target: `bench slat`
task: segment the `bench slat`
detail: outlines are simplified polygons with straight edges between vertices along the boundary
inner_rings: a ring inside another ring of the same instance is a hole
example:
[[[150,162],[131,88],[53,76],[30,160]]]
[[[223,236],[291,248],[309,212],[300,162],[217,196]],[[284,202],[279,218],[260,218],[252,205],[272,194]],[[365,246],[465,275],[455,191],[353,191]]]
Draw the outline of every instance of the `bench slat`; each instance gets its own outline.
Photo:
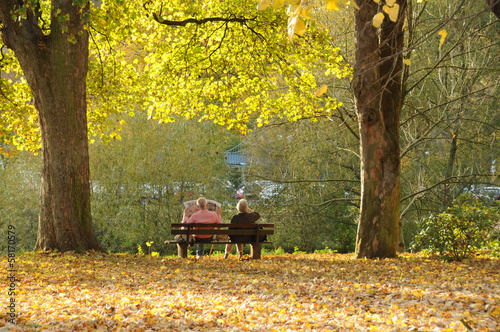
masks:
[[[212,241],[210,242],[201,242],[204,244],[212,244],[216,245],[219,244],[223,245],[228,244],[255,244],[255,242],[243,241],[244,242],[238,241],[239,242],[223,241]],[[185,244],[185,242],[179,242],[175,240],[168,240],[163,243],[174,244]],[[259,244],[271,244],[274,242],[266,241],[260,241]],[[196,241],[192,243],[195,244],[202,243],[200,242],[196,242]]]
[[[184,227],[182,228],[204,227],[216,227],[227,228],[229,227],[237,229],[242,228],[254,228],[258,227],[267,228],[274,228],[274,224],[270,224],[252,223],[248,224],[226,223],[175,223],[171,223],[171,228],[179,228]]]
[[[231,229],[224,230],[218,229],[207,229],[185,230],[181,230],[171,230],[171,235],[185,235],[189,234],[194,235],[209,235],[213,234],[230,235],[245,235],[250,236],[259,234],[260,235],[274,235],[274,230],[260,230],[254,229],[250,230],[240,229],[241,230]]]

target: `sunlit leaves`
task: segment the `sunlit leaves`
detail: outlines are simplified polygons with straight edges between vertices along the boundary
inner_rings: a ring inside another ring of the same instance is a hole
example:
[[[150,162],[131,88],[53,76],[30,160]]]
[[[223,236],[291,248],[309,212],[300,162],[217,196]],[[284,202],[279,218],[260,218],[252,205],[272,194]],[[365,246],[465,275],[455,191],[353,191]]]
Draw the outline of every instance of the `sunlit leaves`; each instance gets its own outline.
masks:
[[[340,7],[338,5],[338,0],[327,0],[327,9],[331,11],[336,10],[340,10]]]
[[[41,143],[39,134],[38,117],[32,101],[31,93],[18,62],[11,51],[7,51],[2,62],[3,66],[2,78],[0,80],[0,90],[1,92],[0,103],[2,111],[0,113],[0,141],[8,144],[13,150],[6,146],[0,153],[8,157],[16,152],[16,150],[25,150],[33,152],[37,152],[40,148]]]
[[[91,142],[98,136],[105,141],[119,138],[120,123],[114,114],[121,113],[132,115],[138,108],[146,111],[159,123],[172,122],[178,115],[189,119],[208,120],[246,133],[249,124],[255,121],[261,125],[274,116],[285,117],[292,121],[318,114],[324,116],[337,107],[336,101],[328,98],[313,98],[317,87],[315,73],[329,72],[329,79],[349,76],[352,70],[331,46],[327,33],[314,24],[309,8],[297,1],[271,0],[226,2],[213,1],[201,2],[172,1],[168,7],[162,7],[160,1],[151,1],[144,7],[132,2],[113,0],[96,4],[91,2],[89,31],[90,37],[89,73],[87,82],[88,128]],[[12,85],[20,96],[11,98],[23,110],[11,116],[7,111],[1,114],[6,127],[1,133],[3,141],[9,135],[9,144],[36,151],[40,147],[37,121],[28,87],[22,80]],[[228,13],[236,17],[249,19],[244,23],[210,23],[202,26],[190,25],[180,28],[162,27],[150,17],[153,12],[171,20],[180,20],[195,17],[222,17]],[[56,18],[62,22],[68,19],[54,11]],[[68,40],[75,42],[75,35],[68,35]],[[31,120],[20,126],[23,118]],[[289,19],[285,13],[286,8],[291,15]]]
[[[143,45],[145,64],[142,78],[150,84],[144,92],[144,106],[152,117],[161,121],[177,115],[191,119],[208,120],[238,131],[247,132],[249,123],[256,121],[259,126],[276,116],[286,118],[292,121],[315,114],[325,114],[336,108],[336,101],[327,99],[319,100],[314,98],[317,84],[314,72],[324,72],[324,67],[331,68],[332,78],[350,74],[350,69],[336,51],[329,46],[327,33],[306,22],[310,15],[308,9],[289,2],[289,8],[295,5],[294,10],[288,18],[283,10],[272,10],[268,7],[277,2],[261,2],[260,12],[253,2],[241,1],[241,7],[230,3],[232,14],[238,17],[256,17],[247,23],[251,30],[241,24],[233,23],[224,24],[210,23],[200,26],[188,26],[178,29],[158,26],[156,40],[136,40]],[[217,3],[204,7],[204,11],[211,10],[211,15],[221,17],[229,11],[227,3]],[[176,19],[190,18],[191,13]],[[289,42],[292,36],[303,36]],[[182,9],[172,12],[183,13]],[[164,17],[168,16],[164,9]]]
[[[138,75],[147,59],[143,59],[139,49],[132,44],[124,42],[124,40],[137,40],[146,37],[154,23],[149,20],[141,9],[132,2],[117,1],[104,2],[99,7],[91,5],[91,12],[92,16],[90,33],[91,37],[90,44],[89,79],[87,81],[89,99],[88,103],[89,137],[100,136],[101,140],[119,139],[119,132],[121,125],[114,114],[127,112],[130,117],[134,115],[134,110],[141,95],[136,93],[136,85],[141,87],[146,84],[138,80]],[[153,38],[155,33],[151,32],[149,37]]]
[[[143,22],[148,21],[144,13],[138,14],[142,9],[131,2],[117,1],[108,1],[97,7],[91,4],[91,19],[90,27],[85,27],[91,33],[88,81],[87,82],[88,125],[90,140],[102,133],[103,137],[107,139],[111,137],[118,138],[119,123],[109,118],[111,114],[127,111],[134,106],[137,97],[128,89],[138,81],[133,79],[136,74],[135,69],[128,61],[132,61],[134,50],[123,51],[123,41],[133,32],[139,34],[145,31],[138,27],[134,31],[132,21],[143,17]],[[0,116],[0,140],[19,150],[37,151],[41,148],[40,133],[36,111],[33,104],[33,98],[18,63],[13,54],[7,51],[6,57],[2,62],[2,72],[0,101],[3,110]],[[44,20],[39,21],[40,26],[46,28],[50,27],[51,16],[50,3],[42,0],[40,9],[43,14]],[[60,23],[68,22],[70,16],[61,14],[61,10],[53,10],[53,19]],[[67,40],[73,43],[77,42],[76,33],[67,34]],[[61,26],[62,32],[68,32],[68,26]],[[26,6],[32,6],[37,1],[29,1]],[[77,1],[79,6],[87,1]],[[45,35],[51,30],[44,30]]]
[[[285,3],[285,0],[274,0],[273,3],[273,9],[279,9],[283,7]]]

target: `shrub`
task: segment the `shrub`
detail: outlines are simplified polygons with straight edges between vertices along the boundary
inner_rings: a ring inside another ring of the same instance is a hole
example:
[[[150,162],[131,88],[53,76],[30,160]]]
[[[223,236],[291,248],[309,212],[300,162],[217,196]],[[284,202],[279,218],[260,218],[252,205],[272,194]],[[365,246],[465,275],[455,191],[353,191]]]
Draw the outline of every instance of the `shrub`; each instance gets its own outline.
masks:
[[[421,221],[420,226],[420,232],[415,238],[412,245],[412,250],[416,251],[424,249],[430,253],[435,254],[436,253],[447,259],[458,260],[468,257],[479,249],[487,247],[497,239],[499,234],[498,229],[498,223],[500,219],[499,206],[494,204],[487,206],[467,195],[461,197],[450,207],[445,211],[435,216],[431,216]]]

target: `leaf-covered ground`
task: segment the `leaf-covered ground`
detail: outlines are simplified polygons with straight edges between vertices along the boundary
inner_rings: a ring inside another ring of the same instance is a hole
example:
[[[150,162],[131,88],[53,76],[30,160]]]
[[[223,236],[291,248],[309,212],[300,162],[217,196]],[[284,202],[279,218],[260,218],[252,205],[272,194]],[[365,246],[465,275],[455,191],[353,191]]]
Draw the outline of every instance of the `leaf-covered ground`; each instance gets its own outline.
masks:
[[[234,256],[227,260],[217,257],[211,257],[201,260],[125,255],[82,254],[38,254],[28,253],[17,257],[16,311],[18,315],[13,331],[317,331],[467,331],[471,328],[475,331],[500,331],[500,260],[492,258],[480,258],[450,263],[413,255],[406,255],[397,259],[377,260],[355,260],[352,255],[324,254],[304,254],[273,256],[264,256],[262,260],[237,260]],[[5,329],[8,317],[4,309],[0,316],[0,329]],[[0,277],[5,281],[7,272],[3,271]],[[2,257],[3,264],[7,267],[7,257]]]

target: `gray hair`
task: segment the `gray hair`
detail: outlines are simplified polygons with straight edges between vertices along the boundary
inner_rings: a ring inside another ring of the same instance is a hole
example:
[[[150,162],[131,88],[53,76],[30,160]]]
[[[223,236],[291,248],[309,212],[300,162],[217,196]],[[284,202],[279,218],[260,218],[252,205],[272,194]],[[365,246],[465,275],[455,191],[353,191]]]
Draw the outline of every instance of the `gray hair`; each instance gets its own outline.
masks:
[[[246,212],[248,208],[248,202],[244,199],[242,199],[238,202],[237,206],[237,210],[242,213]]]
[[[197,201],[197,205],[202,209],[205,209],[207,205],[207,201],[204,197],[200,197]]]

